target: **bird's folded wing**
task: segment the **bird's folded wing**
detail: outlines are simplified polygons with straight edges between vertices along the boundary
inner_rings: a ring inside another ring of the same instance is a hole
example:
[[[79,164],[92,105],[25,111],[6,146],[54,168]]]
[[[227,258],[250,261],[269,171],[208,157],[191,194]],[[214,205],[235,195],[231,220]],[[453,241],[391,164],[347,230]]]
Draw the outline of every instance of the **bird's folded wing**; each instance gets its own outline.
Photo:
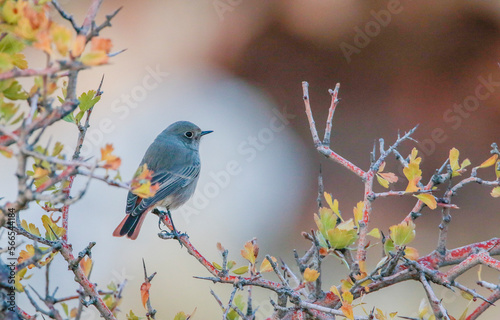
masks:
[[[147,208],[164,199],[171,194],[185,187],[194,181],[198,176],[200,172],[200,165],[198,164],[191,166],[186,166],[180,170],[175,172],[173,171],[159,171],[154,173],[150,185],[159,184],[159,188],[154,196],[150,198],[144,199],[141,198],[131,192],[128,193],[126,212],[128,214],[137,215],[143,213]]]

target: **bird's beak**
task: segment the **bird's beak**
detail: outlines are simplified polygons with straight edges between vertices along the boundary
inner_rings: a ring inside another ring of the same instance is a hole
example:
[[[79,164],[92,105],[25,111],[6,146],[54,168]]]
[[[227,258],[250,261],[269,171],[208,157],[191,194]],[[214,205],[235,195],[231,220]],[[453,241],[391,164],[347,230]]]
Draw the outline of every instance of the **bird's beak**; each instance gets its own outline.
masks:
[[[204,136],[205,135],[213,132],[213,130],[209,130],[207,131],[203,131],[201,132],[201,136]]]

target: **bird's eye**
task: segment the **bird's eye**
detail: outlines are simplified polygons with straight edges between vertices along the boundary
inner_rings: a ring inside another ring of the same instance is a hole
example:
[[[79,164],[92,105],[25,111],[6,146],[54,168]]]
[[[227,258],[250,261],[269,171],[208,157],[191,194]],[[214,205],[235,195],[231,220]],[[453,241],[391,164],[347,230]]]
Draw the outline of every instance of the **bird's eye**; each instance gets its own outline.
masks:
[[[192,138],[193,137],[193,133],[190,131],[189,131],[184,134],[187,138]]]

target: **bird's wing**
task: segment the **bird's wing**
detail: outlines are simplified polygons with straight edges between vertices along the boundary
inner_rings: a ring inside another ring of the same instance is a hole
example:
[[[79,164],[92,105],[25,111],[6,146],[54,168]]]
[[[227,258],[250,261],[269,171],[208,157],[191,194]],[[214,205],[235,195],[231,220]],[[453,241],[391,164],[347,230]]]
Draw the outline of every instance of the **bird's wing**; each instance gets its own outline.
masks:
[[[187,166],[177,171],[163,171],[155,172],[151,180],[151,185],[159,184],[159,188],[154,196],[149,198],[143,199],[139,197],[131,192],[128,193],[126,212],[135,216],[142,213],[156,203],[164,199],[169,195],[178,190],[185,187],[194,181],[198,176],[200,172],[200,167],[199,163],[191,166]]]

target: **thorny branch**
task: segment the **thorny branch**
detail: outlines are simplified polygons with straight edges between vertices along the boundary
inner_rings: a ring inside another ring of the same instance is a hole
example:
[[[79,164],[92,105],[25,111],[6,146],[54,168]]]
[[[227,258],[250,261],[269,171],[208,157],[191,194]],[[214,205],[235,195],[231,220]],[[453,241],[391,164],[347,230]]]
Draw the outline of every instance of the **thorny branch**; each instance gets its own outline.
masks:
[[[30,265],[38,266],[44,255],[60,252],[75,277],[75,281],[82,287],[78,296],[56,299],[55,293],[49,294],[49,262],[46,267],[46,282],[45,298],[32,289],[49,310],[41,309],[26,289],[26,293],[36,310],[53,319],[62,319],[54,304],[73,299],[79,299],[82,305],[94,305],[104,319],[113,320],[115,316],[100,296],[104,292],[97,289],[95,284],[90,281],[80,266],[80,262],[86,254],[90,256],[90,250],[96,243],[92,243],[75,258],[72,252],[72,246],[67,242],[68,228],[68,207],[81,198],[85,192],[86,188],[76,196],[70,197],[71,183],[77,174],[104,181],[109,184],[129,189],[127,185],[93,173],[99,166],[79,159],[80,148],[85,138],[92,109],[87,111],[85,124],[79,127],[80,132],[76,149],[70,162],[35,151],[35,147],[46,128],[59,121],[74,111],[79,105],[76,92],[76,87],[79,71],[89,68],[71,57],[70,59],[53,62],[48,58],[46,69],[14,69],[0,74],[0,81],[14,78],[40,76],[45,80],[49,77],[53,78],[66,77],[68,82],[65,99],[59,107],[52,106],[52,99],[48,99],[46,88],[33,94],[28,100],[31,109],[28,115],[17,128],[12,131],[0,126],[0,147],[4,150],[14,144],[18,151],[14,152],[17,162],[16,176],[18,181],[18,193],[16,199],[0,207],[0,220],[2,227],[6,220],[6,212],[13,210],[16,215],[16,225],[9,226],[9,229],[26,238],[35,241],[35,255],[17,266],[17,272]],[[46,201],[54,206],[63,205],[51,211],[61,211],[64,231],[60,239],[56,234],[57,240],[49,240],[25,230],[20,223],[20,214],[32,201]],[[69,21],[77,33],[85,35],[88,42],[103,29],[111,25],[110,21],[117,14],[119,10],[106,17],[106,21],[96,28],[95,19],[102,0],[93,0],[80,28],[71,15],[67,14],[56,0],[51,3],[63,18]],[[65,167],[59,174],[55,174],[37,188],[33,188],[34,179],[29,177],[26,173],[29,158],[45,161],[54,167],[61,165]],[[71,181],[63,191],[50,194],[42,193],[54,184]],[[20,309],[16,312],[25,319],[35,319]],[[37,243],[48,245],[48,249],[42,251],[37,247]],[[95,95],[101,95],[102,80]]]

